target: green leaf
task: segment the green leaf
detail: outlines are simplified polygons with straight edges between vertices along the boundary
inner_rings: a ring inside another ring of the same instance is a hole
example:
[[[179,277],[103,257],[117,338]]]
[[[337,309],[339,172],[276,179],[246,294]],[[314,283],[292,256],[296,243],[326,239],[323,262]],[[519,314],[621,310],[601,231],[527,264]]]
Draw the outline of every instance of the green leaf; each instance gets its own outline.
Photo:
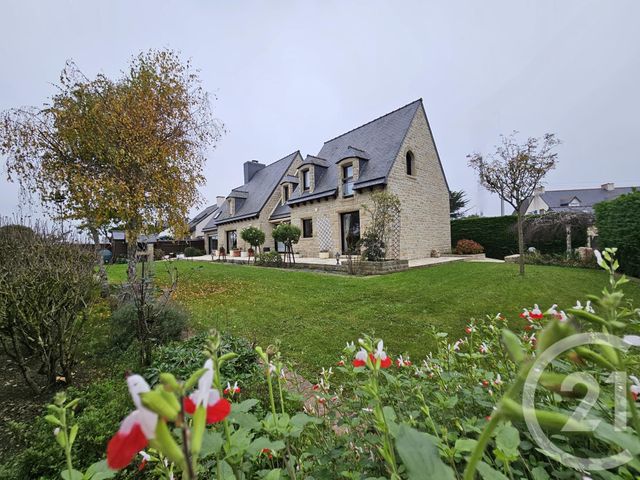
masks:
[[[238,412],[232,412],[228,418],[229,421],[238,425],[243,428],[246,428],[252,430],[256,429],[260,425],[260,421],[258,420],[256,416],[250,413]]]
[[[79,427],[78,424],[76,424],[71,427],[69,435],[69,444],[70,446],[73,445],[77,435]]]
[[[607,443],[616,445],[623,449],[628,450],[634,457],[640,453],[640,439],[637,437],[621,431],[616,430],[613,426],[608,423],[601,421],[598,426],[593,432],[596,437],[607,442]]]
[[[455,447],[454,447],[456,452],[472,452],[475,448],[477,444],[477,440],[463,438],[456,440]]]
[[[509,423],[506,423],[499,426],[496,431],[496,447],[507,457],[518,457],[518,449],[520,442],[519,431]]]
[[[263,477],[266,480],[279,480],[281,477],[281,469],[277,468],[270,471],[267,475]]]
[[[477,470],[481,476],[485,480],[509,480],[505,475],[489,466],[489,465],[483,462],[479,462],[477,465]]]
[[[249,412],[259,401],[256,399],[249,399],[239,403],[233,403],[231,411],[232,414],[240,412],[245,413]]]
[[[49,423],[56,426],[62,426],[62,424],[58,418],[53,415],[50,414],[45,416],[45,420]]]
[[[451,468],[444,464],[440,457],[437,447],[427,435],[416,430],[404,424],[399,426],[396,442],[396,448],[402,461],[406,468],[409,480],[428,480],[432,479],[445,480],[454,480],[455,476]]]
[[[222,433],[212,430],[205,430],[203,435],[201,448],[200,453],[201,458],[204,458],[210,455],[215,454],[220,451],[223,444],[223,440]]]
[[[69,471],[65,469],[60,474],[63,480],[83,480],[83,475],[80,471],[76,470],[75,469],[71,470],[71,475],[69,475]]]
[[[206,371],[206,369],[205,368],[201,368],[192,374],[186,382],[185,381],[184,388],[184,392],[188,392],[193,388],[200,378]]]
[[[549,480],[550,478],[544,467],[540,466],[537,466],[531,470],[531,475],[532,473],[533,480]]]
[[[266,448],[272,452],[277,452],[285,448],[285,444],[281,441],[272,441],[267,437],[262,436],[254,440],[250,444],[247,449],[247,453],[253,456],[256,456]]]

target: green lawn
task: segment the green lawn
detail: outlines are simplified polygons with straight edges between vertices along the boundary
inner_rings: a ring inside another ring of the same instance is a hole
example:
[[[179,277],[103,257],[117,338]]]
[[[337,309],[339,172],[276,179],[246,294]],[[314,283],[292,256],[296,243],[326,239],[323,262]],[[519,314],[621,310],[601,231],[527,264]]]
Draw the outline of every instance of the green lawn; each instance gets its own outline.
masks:
[[[285,356],[299,365],[302,371],[333,365],[346,342],[354,340],[363,333],[374,333],[383,338],[392,353],[408,352],[416,360],[428,353],[431,342],[427,327],[433,325],[458,339],[469,319],[499,312],[515,321],[521,309],[538,302],[543,309],[555,302],[563,308],[569,307],[588,293],[599,294],[608,279],[603,271],[528,265],[526,278],[518,277],[516,265],[506,264],[460,262],[377,277],[351,277],[299,271],[290,271],[238,265],[188,261],[179,261],[171,264],[177,266],[179,273],[177,299],[192,313],[192,326],[196,330],[214,327],[241,335],[265,345],[280,338]],[[124,264],[109,267],[110,280],[117,283],[124,279],[126,271]],[[640,284],[634,281],[625,289],[636,305],[640,304]],[[156,275],[160,283],[166,280],[166,263],[155,263]]]

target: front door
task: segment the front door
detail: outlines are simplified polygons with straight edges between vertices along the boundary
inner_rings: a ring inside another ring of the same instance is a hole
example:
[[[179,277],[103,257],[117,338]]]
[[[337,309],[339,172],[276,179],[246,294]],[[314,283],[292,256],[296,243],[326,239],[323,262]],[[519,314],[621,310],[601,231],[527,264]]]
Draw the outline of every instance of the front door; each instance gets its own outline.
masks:
[[[357,245],[360,239],[360,224],[359,211],[350,212],[341,214],[341,238],[342,254],[352,254],[356,253]]]

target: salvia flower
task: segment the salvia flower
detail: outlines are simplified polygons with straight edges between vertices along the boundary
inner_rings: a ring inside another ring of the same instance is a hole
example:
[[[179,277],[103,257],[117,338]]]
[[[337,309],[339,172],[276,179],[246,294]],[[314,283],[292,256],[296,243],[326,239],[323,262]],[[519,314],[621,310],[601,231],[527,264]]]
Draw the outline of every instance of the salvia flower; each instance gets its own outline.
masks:
[[[558,314],[557,308],[558,306],[557,304],[553,304],[545,313],[546,315],[550,315],[555,316]]]
[[[390,367],[392,363],[391,358],[389,358],[384,350],[384,345],[382,340],[380,340],[377,345],[376,349],[373,354],[374,360],[373,358],[372,361],[376,361],[374,359],[379,359],[381,368],[386,368]]]
[[[503,382],[500,374],[498,373],[495,378],[493,383],[497,386],[501,385]]]
[[[630,391],[634,401],[637,401],[639,396],[640,396],[640,382],[636,376],[632,375],[628,377],[631,379],[633,383],[634,384],[630,386]]]
[[[124,468],[130,463],[136,454],[148,445],[148,441],[155,438],[156,427],[158,422],[158,415],[142,405],[141,394],[150,391],[150,387],[141,375],[132,375],[127,378],[128,388],[136,409],[123,420],[118,431],[110,440],[107,447],[107,463],[110,468],[115,470]]]
[[[361,348],[356,354],[354,359],[352,363],[354,367],[364,367],[366,364],[366,360],[368,356],[368,355],[367,351],[363,348]]]
[[[474,324],[472,323],[470,323],[470,324],[466,326],[465,331],[468,334],[472,334],[472,333],[476,332],[476,328]]]
[[[235,395],[240,393],[241,391],[240,387],[238,385],[237,380],[232,387],[228,381],[227,386],[224,390],[223,393],[226,395]]]
[[[396,361],[396,366],[399,367],[407,367],[412,365],[412,364],[408,356],[405,359],[401,354]]]
[[[226,399],[221,397],[220,392],[212,387],[214,376],[212,359],[208,359],[204,364],[205,372],[198,381],[198,388],[192,392],[190,396],[185,398],[184,403],[184,408],[186,413],[193,415],[199,406],[206,408],[206,420],[208,424],[222,421],[230,413],[231,405]]]
[[[138,471],[142,471],[145,467],[148,462],[151,458],[149,454],[148,454],[143,450],[142,450],[138,453],[142,456],[142,460],[138,467]]]
[[[458,339],[453,345],[453,350],[455,351],[459,351],[461,347],[465,342],[465,340],[463,339]]]
[[[530,317],[530,313],[528,309],[524,308],[523,307],[523,312],[519,314],[519,317],[525,319],[531,318]]]
[[[531,310],[530,314],[530,318],[535,320],[539,320],[543,318],[544,316],[542,312],[537,304],[534,304],[534,306],[533,310]]]
[[[577,299],[576,304],[573,308],[577,310],[584,310],[589,313],[595,313],[595,311],[593,308],[590,300],[586,302],[587,303],[583,306],[579,300],[578,301]]]
[[[488,345],[484,342],[482,342],[479,348],[480,353],[484,354],[489,353],[490,350]]]

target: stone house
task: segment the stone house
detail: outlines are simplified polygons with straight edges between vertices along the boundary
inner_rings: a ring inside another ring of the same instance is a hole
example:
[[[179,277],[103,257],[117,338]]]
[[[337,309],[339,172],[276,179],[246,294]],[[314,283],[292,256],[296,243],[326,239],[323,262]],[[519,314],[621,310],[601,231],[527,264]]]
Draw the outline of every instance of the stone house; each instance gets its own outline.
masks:
[[[402,259],[428,257],[433,249],[443,252],[450,251],[449,189],[421,98],[407,105],[325,142],[317,155],[303,158],[298,151],[268,166],[253,162],[245,162],[245,185],[233,190],[223,205],[220,217],[216,220],[219,242],[226,247],[235,245],[246,250],[238,235],[242,228],[253,224],[264,230],[267,238],[266,247],[280,250],[271,237],[272,227],[279,223],[289,222],[300,227],[302,235],[294,250],[304,257],[318,257],[322,251],[331,256],[348,252],[366,229],[369,217],[363,205],[370,205],[372,192],[386,190],[397,195],[401,203],[401,213],[394,226],[395,256]]]
[[[603,201],[611,200],[625,194],[630,193],[637,187],[616,187],[614,183],[609,182],[603,184],[598,188],[569,189],[559,190],[547,190],[543,187],[537,188],[533,196],[527,199],[524,203],[522,207],[526,214],[543,214],[549,212],[571,212],[594,213],[594,205]]]

